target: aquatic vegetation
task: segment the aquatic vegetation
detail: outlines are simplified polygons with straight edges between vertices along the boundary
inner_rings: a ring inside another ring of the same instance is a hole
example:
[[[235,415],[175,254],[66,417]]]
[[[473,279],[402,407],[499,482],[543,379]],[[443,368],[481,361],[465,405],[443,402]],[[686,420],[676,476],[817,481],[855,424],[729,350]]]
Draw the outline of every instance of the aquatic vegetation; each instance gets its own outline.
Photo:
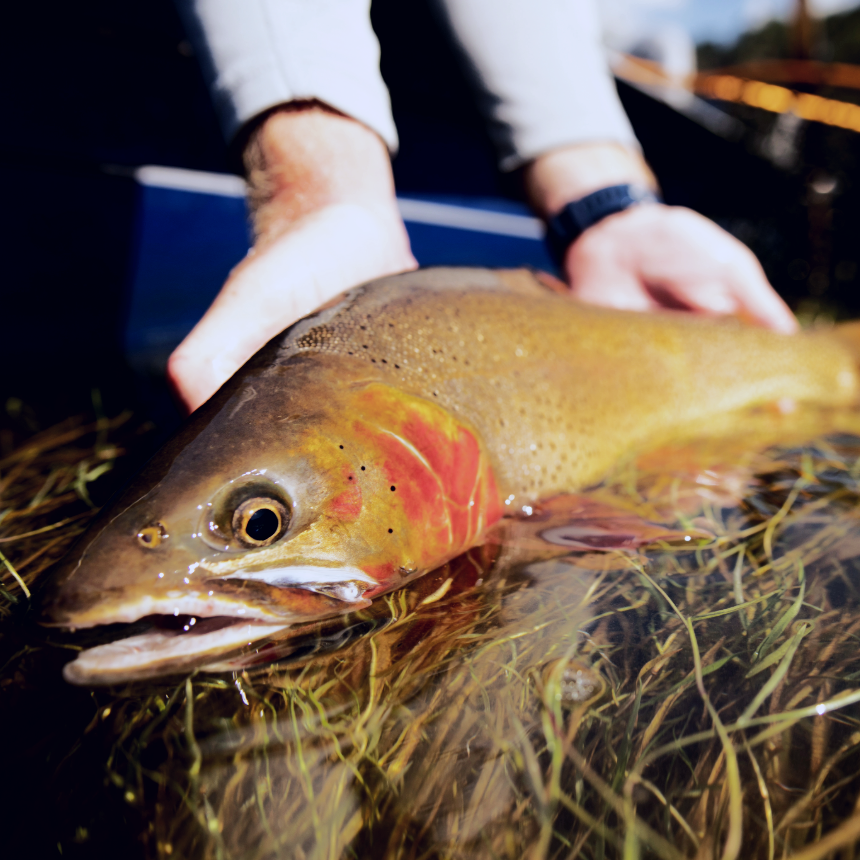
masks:
[[[149,856],[249,858],[704,857],[850,857],[860,836],[860,669],[857,664],[860,609],[860,414],[809,412],[783,419],[764,412],[745,428],[629,459],[585,498],[599,505],[605,528],[631,529],[644,520],[668,527],[617,549],[568,551],[539,537],[561,514],[551,505],[511,522],[493,541],[356,613],[312,625],[302,637],[277,640],[190,675],[88,693],[62,684],[58,665],[82,637],[33,631],[27,622],[22,586],[7,569],[1,573],[5,618],[0,624],[3,695],[67,703],[80,736],[56,736],[42,798],[64,807],[89,769],[88,802],[50,824],[65,853],[94,847],[108,828],[94,798]],[[38,590],[40,567],[27,556],[70,539],[79,519],[11,542],[7,540],[70,519],[66,503],[87,507],[62,476],[91,473],[98,456],[71,440],[28,459],[17,451],[0,464],[3,491],[0,551],[30,590]],[[30,715],[4,713],[4,737],[13,737]],[[25,513],[53,472],[58,475],[32,510],[46,511],[38,521]]]
[[[111,420],[103,416],[76,416],[46,431],[32,435],[21,445],[0,458],[0,618],[8,616],[13,606],[30,597],[30,589],[43,572],[62,556],[97,511],[90,494],[90,485],[112,470],[117,460],[126,454],[123,445],[148,428],[138,424],[128,426],[131,413],[125,411]]]

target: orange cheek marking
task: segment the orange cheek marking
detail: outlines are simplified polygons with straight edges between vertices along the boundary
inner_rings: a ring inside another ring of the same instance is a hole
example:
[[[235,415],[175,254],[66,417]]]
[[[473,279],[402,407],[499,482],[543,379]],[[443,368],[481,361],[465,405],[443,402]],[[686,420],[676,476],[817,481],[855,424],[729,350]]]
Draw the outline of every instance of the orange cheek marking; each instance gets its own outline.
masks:
[[[478,534],[502,519],[503,511],[500,496],[492,471],[488,468],[482,473],[475,495],[474,504],[470,509],[470,525],[473,534]]]
[[[371,599],[378,594],[383,592],[389,589],[395,574],[399,572],[391,562],[380,564],[363,566],[362,570],[376,581],[378,585],[370,588],[364,592],[363,597],[367,599]]]
[[[357,404],[364,421],[355,427],[377,451],[387,480],[396,488],[396,502],[409,522],[422,530],[417,533],[424,559],[447,559],[480,541],[483,531],[502,517],[502,507],[492,470],[475,436],[438,405],[382,385],[371,385],[362,391]]]
[[[479,470],[480,448],[474,436],[463,427],[454,427],[455,435],[452,439],[446,429],[422,420],[423,416],[410,416],[401,426],[401,433],[418,449],[428,462],[434,474],[438,476],[446,490],[446,494],[454,505],[467,506],[470,500],[475,477]]]
[[[372,426],[357,422],[355,429],[372,448],[385,477],[386,484],[397,488],[393,491],[380,490],[389,506],[389,517],[400,533],[403,522],[418,527],[413,531],[425,554],[435,556],[452,543],[447,510],[440,483],[419,459],[392,436]]]
[[[449,546],[457,535],[452,536],[449,526],[449,517],[442,487],[436,477],[417,457],[394,438],[386,434],[379,434],[378,443],[383,458],[382,467],[387,482],[397,489],[391,493],[393,503],[401,508],[408,522],[423,529],[422,541],[427,545]]]
[[[360,486],[356,485],[338,495],[330,502],[329,511],[331,515],[343,521],[350,522],[355,521],[360,516],[362,509],[362,496]]]

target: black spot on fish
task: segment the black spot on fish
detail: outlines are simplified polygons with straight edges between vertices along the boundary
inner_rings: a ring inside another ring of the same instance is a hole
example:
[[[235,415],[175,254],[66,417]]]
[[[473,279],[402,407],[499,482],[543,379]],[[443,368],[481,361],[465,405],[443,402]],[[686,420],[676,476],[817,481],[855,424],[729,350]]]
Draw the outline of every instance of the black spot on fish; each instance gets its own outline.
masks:
[[[367,348],[368,350],[368,346],[366,345],[362,345],[362,348],[366,350]]]
[[[343,447],[345,446],[341,445],[338,447],[342,450],[345,448]]]
[[[394,365],[395,369],[400,369],[400,366],[397,364]]]
[[[388,531],[389,534],[391,534],[393,533],[393,529],[391,528],[389,528]]]
[[[362,471],[365,471],[365,466],[361,465],[363,466],[360,467]]]
[[[387,360],[385,359],[381,359],[381,362],[387,364]]]
[[[390,488],[390,489],[392,492],[396,490],[396,488],[393,484]]]

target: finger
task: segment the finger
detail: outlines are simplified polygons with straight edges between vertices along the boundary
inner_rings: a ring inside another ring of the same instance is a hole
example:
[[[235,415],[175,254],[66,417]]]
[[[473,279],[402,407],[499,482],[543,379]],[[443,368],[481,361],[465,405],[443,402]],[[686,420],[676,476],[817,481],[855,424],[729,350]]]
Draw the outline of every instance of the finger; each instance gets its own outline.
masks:
[[[301,225],[238,265],[207,312],[170,358],[168,369],[170,381],[181,401],[192,411],[203,403],[268,340],[342,291],[361,283],[415,267],[399,217],[390,223],[373,216],[361,207],[342,204],[304,219]]]
[[[694,310],[717,315],[733,314],[774,330],[789,333],[797,330],[797,322],[789,309],[771,286],[758,260],[749,248],[714,224],[696,213],[683,209],[665,208],[650,211],[651,218],[659,217],[663,229],[645,245],[645,270],[641,275],[647,284],[652,277],[658,287]]]
[[[618,273],[610,282],[604,278],[575,282],[572,288],[572,294],[585,303],[615,309],[641,312],[654,310],[660,307],[641,282],[636,276]]]
[[[291,302],[287,301],[284,308],[274,302],[267,284],[267,260],[250,258],[234,270],[210,308],[171,356],[168,363],[168,376],[174,390],[188,410],[192,411],[208,399],[262,344],[279,332],[291,314]]]
[[[729,276],[729,285],[738,301],[740,314],[747,315],[757,323],[773,330],[785,333],[795,333],[799,328],[799,324],[789,308],[769,283],[757,259],[750,254],[751,259],[733,270]]]
[[[711,315],[720,316],[736,314],[739,308],[738,300],[730,293],[726,282],[715,279],[693,279],[677,283],[649,287],[650,291],[663,307],[678,307]]]
[[[565,262],[565,273],[573,295],[585,303],[622,310],[641,311],[650,311],[660,307],[659,303],[649,294],[637,272],[628,267],[618,265],[614,256],[601,247],[583,244],[578,249],[576,243],[570,249]]]

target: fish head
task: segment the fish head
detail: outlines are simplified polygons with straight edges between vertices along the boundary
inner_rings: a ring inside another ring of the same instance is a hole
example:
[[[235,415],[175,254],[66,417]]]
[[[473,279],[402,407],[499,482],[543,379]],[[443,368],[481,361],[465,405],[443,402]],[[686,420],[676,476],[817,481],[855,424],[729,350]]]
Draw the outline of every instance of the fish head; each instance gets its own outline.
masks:
[[[477,542],[502,513],[490,465],[474,433],[437,404],[386,383],[356,375],[320,358],[246,374],[211,404],[198,411],[180,433],[155,457],[141,475],[98,519],[56,575],[46,605],[46,624],[75,628],[130,622],[149,616],[225,618],[263,624],[290,624],[361,608],[373,598],[449,560]]]

